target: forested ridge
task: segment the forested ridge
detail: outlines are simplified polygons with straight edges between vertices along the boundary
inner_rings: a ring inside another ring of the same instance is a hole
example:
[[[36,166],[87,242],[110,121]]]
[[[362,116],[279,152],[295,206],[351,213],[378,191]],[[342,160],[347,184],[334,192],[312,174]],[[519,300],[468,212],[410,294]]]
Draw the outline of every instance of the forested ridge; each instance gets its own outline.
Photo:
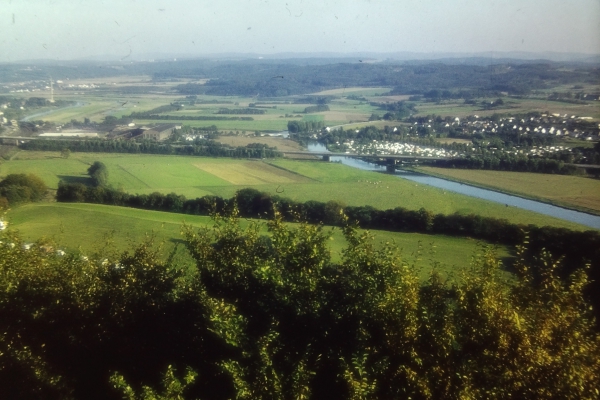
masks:
[[[440,98],[456,97],[459,92],[466,94],[459,97],[471,98],[474,92],[479,96],[495,92],[506,91],[512,94],[527,94],[531,91],[574,82],[596,82],[599,74],[597,66],[592,64],[562,63],[545,61],[527,62],[516,60],[487,60],[485,65],[474,65],[477,63],[456,64],[452,60],[408,61],[388,61],[380,63],[362,63],[352,59],[291,60],[249,60],[231,61],[181,60],[177,62],[133,63],[118,65],[96,62],[67,63],[41,65],[34,70],[28,70],[19,64],[0,65],[0,71],[7,82],[34,80],[47,80],[49,76],[76,79],[129,75],[136,76],[145,75],[152,76],[154,83],[182,79],[208,79],[206,84],[185,83],[174,87],[178,93],[189,95],[199,94],[274,97],[312,93],[328,89],[353,86],[394,87],[392,93],[411,94],[429,96],[433,90],[440,90]],[[141,89],[134,87],[125,87],[117,90],[137,94]],[[452,95],[444,91],[455,90]],[[157,90],[149,86],[147,90]]]

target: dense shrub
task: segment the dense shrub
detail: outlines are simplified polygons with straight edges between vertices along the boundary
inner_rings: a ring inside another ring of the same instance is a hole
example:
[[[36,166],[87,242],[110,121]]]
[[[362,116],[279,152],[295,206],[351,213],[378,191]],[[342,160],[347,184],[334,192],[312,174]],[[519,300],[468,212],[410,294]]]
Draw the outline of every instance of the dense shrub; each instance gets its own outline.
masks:
[[[288,227],[277,214],[263,226],[251,222],[242,229],[234,210],[233,217],[217,217],[214,227],[197,231],[184,226],[186,245],[196,265],[185,267],[163,260],[148,241],[119,255],[110,250],[88,255],[54,253],[55,243],[39,242],[26,247],[15,234],[0,232],[0,398],[96,399],[127,398],[277,399],[320,398],[350,399],[559,398],[595,399],[600,388],[597,377],[600,372],[600,341],[582,292],[588,280],[580,268],[566,282],[557,275],[559,264],[543,253],[536,264],[528,263],[520,247],[515,269],[517,280],[509,286],[498,274],[498,263],[490,249],[483,252],[450,285],[434,273],[425,283],[419,279],[418,266],[399,256],[394,246],[374,247],[372,237],[343,220],[343,232],[347,242],[340,262],[331,261],[327,232],[321,225],[297,224]]]
[[[32,174],[10,174],[0,181],[0,198],[5,198],[9,205],[15,205],[21,203],[40,201],[47,194],[47,188],[44,182],[38,177]]]

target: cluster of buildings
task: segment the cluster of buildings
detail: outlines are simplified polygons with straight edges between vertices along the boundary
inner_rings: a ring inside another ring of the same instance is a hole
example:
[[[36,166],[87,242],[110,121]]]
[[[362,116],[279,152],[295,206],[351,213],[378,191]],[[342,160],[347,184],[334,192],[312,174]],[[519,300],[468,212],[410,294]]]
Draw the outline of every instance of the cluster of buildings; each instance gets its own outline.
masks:
[[[129,124],[129,126],[118,126],[105,136],[110,139],[131,140],[139,139],[156,141],[160,142],[170,138],[174,130],[181,129],[181,125],[175,124],[161,124],[151,127],[141,126],[143,127],[137,127],[133,124]]]
[[[346,153],[365,154],[396,155],[416,155],[422,157],[437,157],[454,158],[464,156],[456,151],[447,150],[440,148],[435,148],[415,145],[407,143],[390,142],[384,141],[380,142],[375,140],[367,144],[357,144],[352,140],[342,143]],[[340,142],[336,142],[336,146],[340,146]]]
[[[358,144],[352,140],[341,143],[336,141],[336,146],[342,147],[344,152],[349,154],[406,155],[413,155],[423,157],[458,158],[465,157],[465,153],[446,149],[415,145],[408,143],[404,143],[373,140],[371,143],[363,144]],[[516,149],[502,149],[492,148],[487,151],[495,154],[501,153],[518,155],[519,154],[531,157],[545,157],[557,153],[572,152],[572,149],[564,146],[533,146],[530,150]],[[479,149],[468,143],[467,147],[473,155]]]
[[[4,83],[0,88],[3,92],[14,93],[26,93],[45,92],[49,92],[53,89],[64,90],[93,89],[96,89],[109,84],[83,83],[72,83],[61,80],[31,80],[33,81]],[[115,86],[115,83],[111,84]]]
[[[494,119],[482,117],[475,115],[461,120],[457,117],[453,119],[435,120],[431,119],[421,122],[414,122],[410,128],[411,132],[422,132],[424,128],[434,133],[442,133],[452,131],[456,134],[471,136],[478,134],[484,135],[495,134],[544,135],[578,138],[583,140],[594,141],[599,139],[600,129],[600,124],[592,122],[592,117],[584,117],[573,115],[553,113],[555,114],[543,114],[539,116],[523,118],[509,117]]]

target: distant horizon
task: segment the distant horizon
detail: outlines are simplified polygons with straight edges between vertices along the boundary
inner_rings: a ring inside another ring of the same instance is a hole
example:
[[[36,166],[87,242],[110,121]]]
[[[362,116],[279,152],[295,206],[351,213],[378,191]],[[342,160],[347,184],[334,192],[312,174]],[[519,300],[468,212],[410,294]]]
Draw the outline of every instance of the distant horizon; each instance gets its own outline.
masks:
[[[160,53],[160,52],[144,54],[124,60],[112,55],[92,55],[78,58],[60,59],[23,59],[8,61],[0,61],[0,64],[14,64],[42,62],[46,63],[59,62],[119,62],[125,64],[133,62],[148,62],[185,61],[198,59],[209,60],[248,60],[253,59],[257,60],[316,59],[346,59],[357,58],[357,62],[368,61],[428,61],[456,59],[477,59],[486,58],[502,60],[509,59],[521,61],[584,62],[600,63],[600,52],[591,53],[543,51],[535,52],[513,51],[450,52],[424,52],[402,51],[388,52],[356,51],[354,52],[285,52],[271,53],[237,52],[208,53],[204,54]]]
[[[438,58],[448,54],[511,53],[563,53],[594,56],[600,53],[600,0],[503,0],[495,2],[483,2],[475,0],[449,0],[442,2],[431,0],[287,0],[283,2],[268,0],[180,0],[174,3],[163,0],[105,0],[101,1],[43,0],[14,1],[0,0],[2,6],[0,16],[1,45],[0,62],[15,62],[33,60],[53,60],[66,61],[98,58],[123,61],[144,59],[149,55],[164,54],[182,57],[202,57],[226,54],[253,54],[271,57],[275,54],[332,54],[403,53],[433,55]]]

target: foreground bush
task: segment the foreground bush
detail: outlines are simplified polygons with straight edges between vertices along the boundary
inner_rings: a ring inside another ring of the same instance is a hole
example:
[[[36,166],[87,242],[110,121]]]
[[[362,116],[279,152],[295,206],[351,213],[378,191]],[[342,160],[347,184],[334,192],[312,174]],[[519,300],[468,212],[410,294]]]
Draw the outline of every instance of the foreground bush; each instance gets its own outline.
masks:
[[[360,233],[348,222],[343,229],[347,242],[340,264],[330,261],[327,232],[319,225],[286,225],[277,214],[266,224],[270,235],[262,235],[261,225],[252,222],[242,230],[236,217],[216,218],[213,228],[196,231],[184,226],[187,247],[197,264],[190,270],[161,259],[149,241],[121,255],[104,251],[91,255],[57,253],[52,244],[40,242],[26,250],[16,236],[4,233],[0,245],[0,398],[173,398],[184,397],[207,399],[391,398],[410,399],[598,398],[600,370],[600,341],[582,292],[588,280],[582,268],[565,281],[557,276],[558,263],[545,253],[533,262],[517,262],[516,281],[509,284],[498,277],[499,263],[490,250],[483,253],[450,284],[433,272],[427,282],[418,281],[417,267],[403,260],[391,243],[376,251],[369,233]]]
[[[8,208],[8,205],[16,205],[22,203],[40,201],[47,194],[47,188],[44,182],[38,177],[32,174],[10,174],[0,181],[0,211],[4,208]]]

